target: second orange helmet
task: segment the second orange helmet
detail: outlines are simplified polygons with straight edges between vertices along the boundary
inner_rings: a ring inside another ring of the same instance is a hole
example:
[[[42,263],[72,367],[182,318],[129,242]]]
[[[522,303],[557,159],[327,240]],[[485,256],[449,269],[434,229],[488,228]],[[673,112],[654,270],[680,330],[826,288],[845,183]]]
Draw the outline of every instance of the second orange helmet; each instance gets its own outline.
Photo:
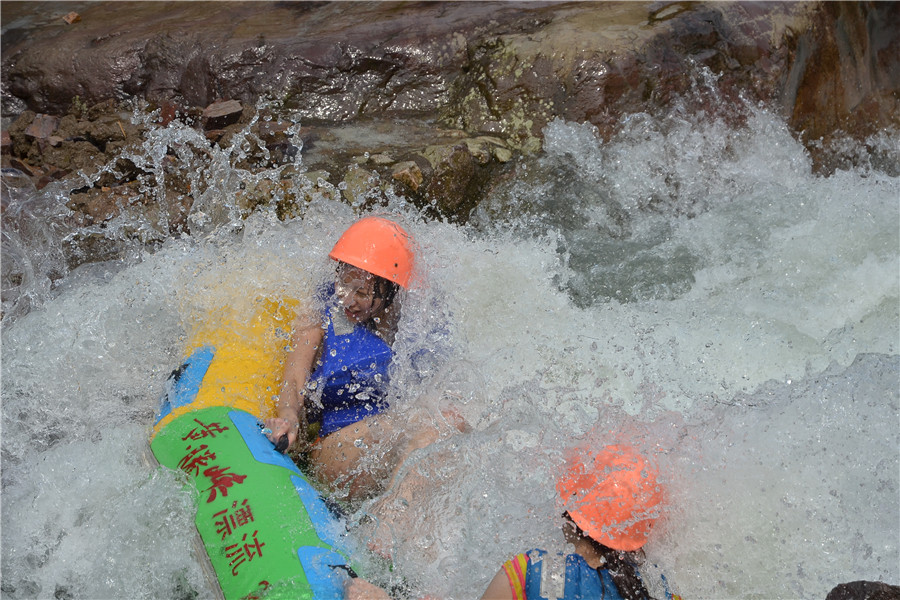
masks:
[[[574,522],[584,533],[596,541],[614,550],[627,551],[637,550],[645,544],[652,528],[659,515],[663,496],[656,468],[644,457],[633,449],[626,446],[614,445],[604,448],[595,454],[586,457],[574,455],[570,458],[565,474],[558,480],[557,487],[560,500]]]

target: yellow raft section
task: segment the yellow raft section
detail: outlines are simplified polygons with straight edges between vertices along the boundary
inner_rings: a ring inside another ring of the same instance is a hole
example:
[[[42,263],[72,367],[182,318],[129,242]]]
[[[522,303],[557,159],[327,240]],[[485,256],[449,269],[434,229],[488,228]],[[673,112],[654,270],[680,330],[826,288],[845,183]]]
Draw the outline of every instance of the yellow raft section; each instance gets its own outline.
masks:
[[[189,404],[177,407],[155,424],[151,439],[171,422],[183,415],[209,406],[229,406],[264,419],[275,415],[275,404],[280,390],[284,361],[290,346],[293,320],[300,305],[299,301],[291,299],[277,300],[261,297],[255,301],[257,308],[248,320],[226,308],[196,328],[186,347],[185,356],[189,356],[196,350],[203,347],[215,347],[215,359],[210,363],[196,396]]]

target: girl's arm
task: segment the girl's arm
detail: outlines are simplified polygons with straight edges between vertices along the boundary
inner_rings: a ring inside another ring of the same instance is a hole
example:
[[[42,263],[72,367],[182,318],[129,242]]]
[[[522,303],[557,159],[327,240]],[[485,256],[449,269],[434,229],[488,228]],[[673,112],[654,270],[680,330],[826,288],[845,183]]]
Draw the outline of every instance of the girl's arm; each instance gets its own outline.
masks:
[[[492,580],[480,600],[516,600],[513,595],[512,588],[506,570],[501,568]]]
[[[298,318],[294,322],[294,330],[292,336],[292,348],[286,357],[284,371],[282,390],[276,402],[277,417],[266,419],[265,424],[271,432],[266,435],[274,444],[283,436],[287,434],[288,448],[297,441],[301,427],[305,422],[305,398],[303,394],[307,381],[313,369],[313,364],[324,339],[324,331],[319,322],[302,321]]]

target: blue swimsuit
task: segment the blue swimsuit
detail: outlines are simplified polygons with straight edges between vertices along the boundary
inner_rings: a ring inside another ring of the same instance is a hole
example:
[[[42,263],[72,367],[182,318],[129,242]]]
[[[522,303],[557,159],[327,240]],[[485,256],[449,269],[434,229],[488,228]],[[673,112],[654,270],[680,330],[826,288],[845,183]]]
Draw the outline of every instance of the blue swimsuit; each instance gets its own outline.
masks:
[[[326,310],[327,322],[322,355],[309,380],[309,387],[317,392],[321,390],[322,423],[319,435],[324,437],[346,426],[357,422],[368,416],[380,413],[389,406],[384,399],[389,377],[388,369],[393,356],[390,346],[373,332],[361,324],[356,324],[348,334],[336,334],[331,315]]]

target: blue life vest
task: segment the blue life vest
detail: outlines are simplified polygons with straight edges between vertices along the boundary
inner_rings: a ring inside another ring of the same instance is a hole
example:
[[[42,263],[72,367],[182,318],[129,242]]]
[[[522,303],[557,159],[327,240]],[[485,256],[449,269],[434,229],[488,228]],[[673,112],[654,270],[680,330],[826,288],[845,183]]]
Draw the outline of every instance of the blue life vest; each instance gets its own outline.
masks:
[[[564,595],[556,596],[546,581],[542,596],[541,583],[542,571],[549,558],[545,551],[536,549],[527,553],[529,558],[526,572],[525,591],[527,600],[555,600],[559,598],[566,600],[623,600],[621,595],[610,574],[606,569],[593,569],[579,554],[570,554],[565,557],[564,588]],[[548,580],[554,575],[563,575],[547,572]]]
[[[361,324],[356,324],[350,333],[340,335],[336,334],[331,316],[326,310],[327,323],[322,354],[315,369],[309,378],[310,384],[316,392],[321,391],[322,412],[322,422],[319,435],[324,437],[346,426],[357,422],[368,416],[380,413],[389,406],[384,400],[389,376],[388,371],[393,355],[390,346],[373,332]]]

